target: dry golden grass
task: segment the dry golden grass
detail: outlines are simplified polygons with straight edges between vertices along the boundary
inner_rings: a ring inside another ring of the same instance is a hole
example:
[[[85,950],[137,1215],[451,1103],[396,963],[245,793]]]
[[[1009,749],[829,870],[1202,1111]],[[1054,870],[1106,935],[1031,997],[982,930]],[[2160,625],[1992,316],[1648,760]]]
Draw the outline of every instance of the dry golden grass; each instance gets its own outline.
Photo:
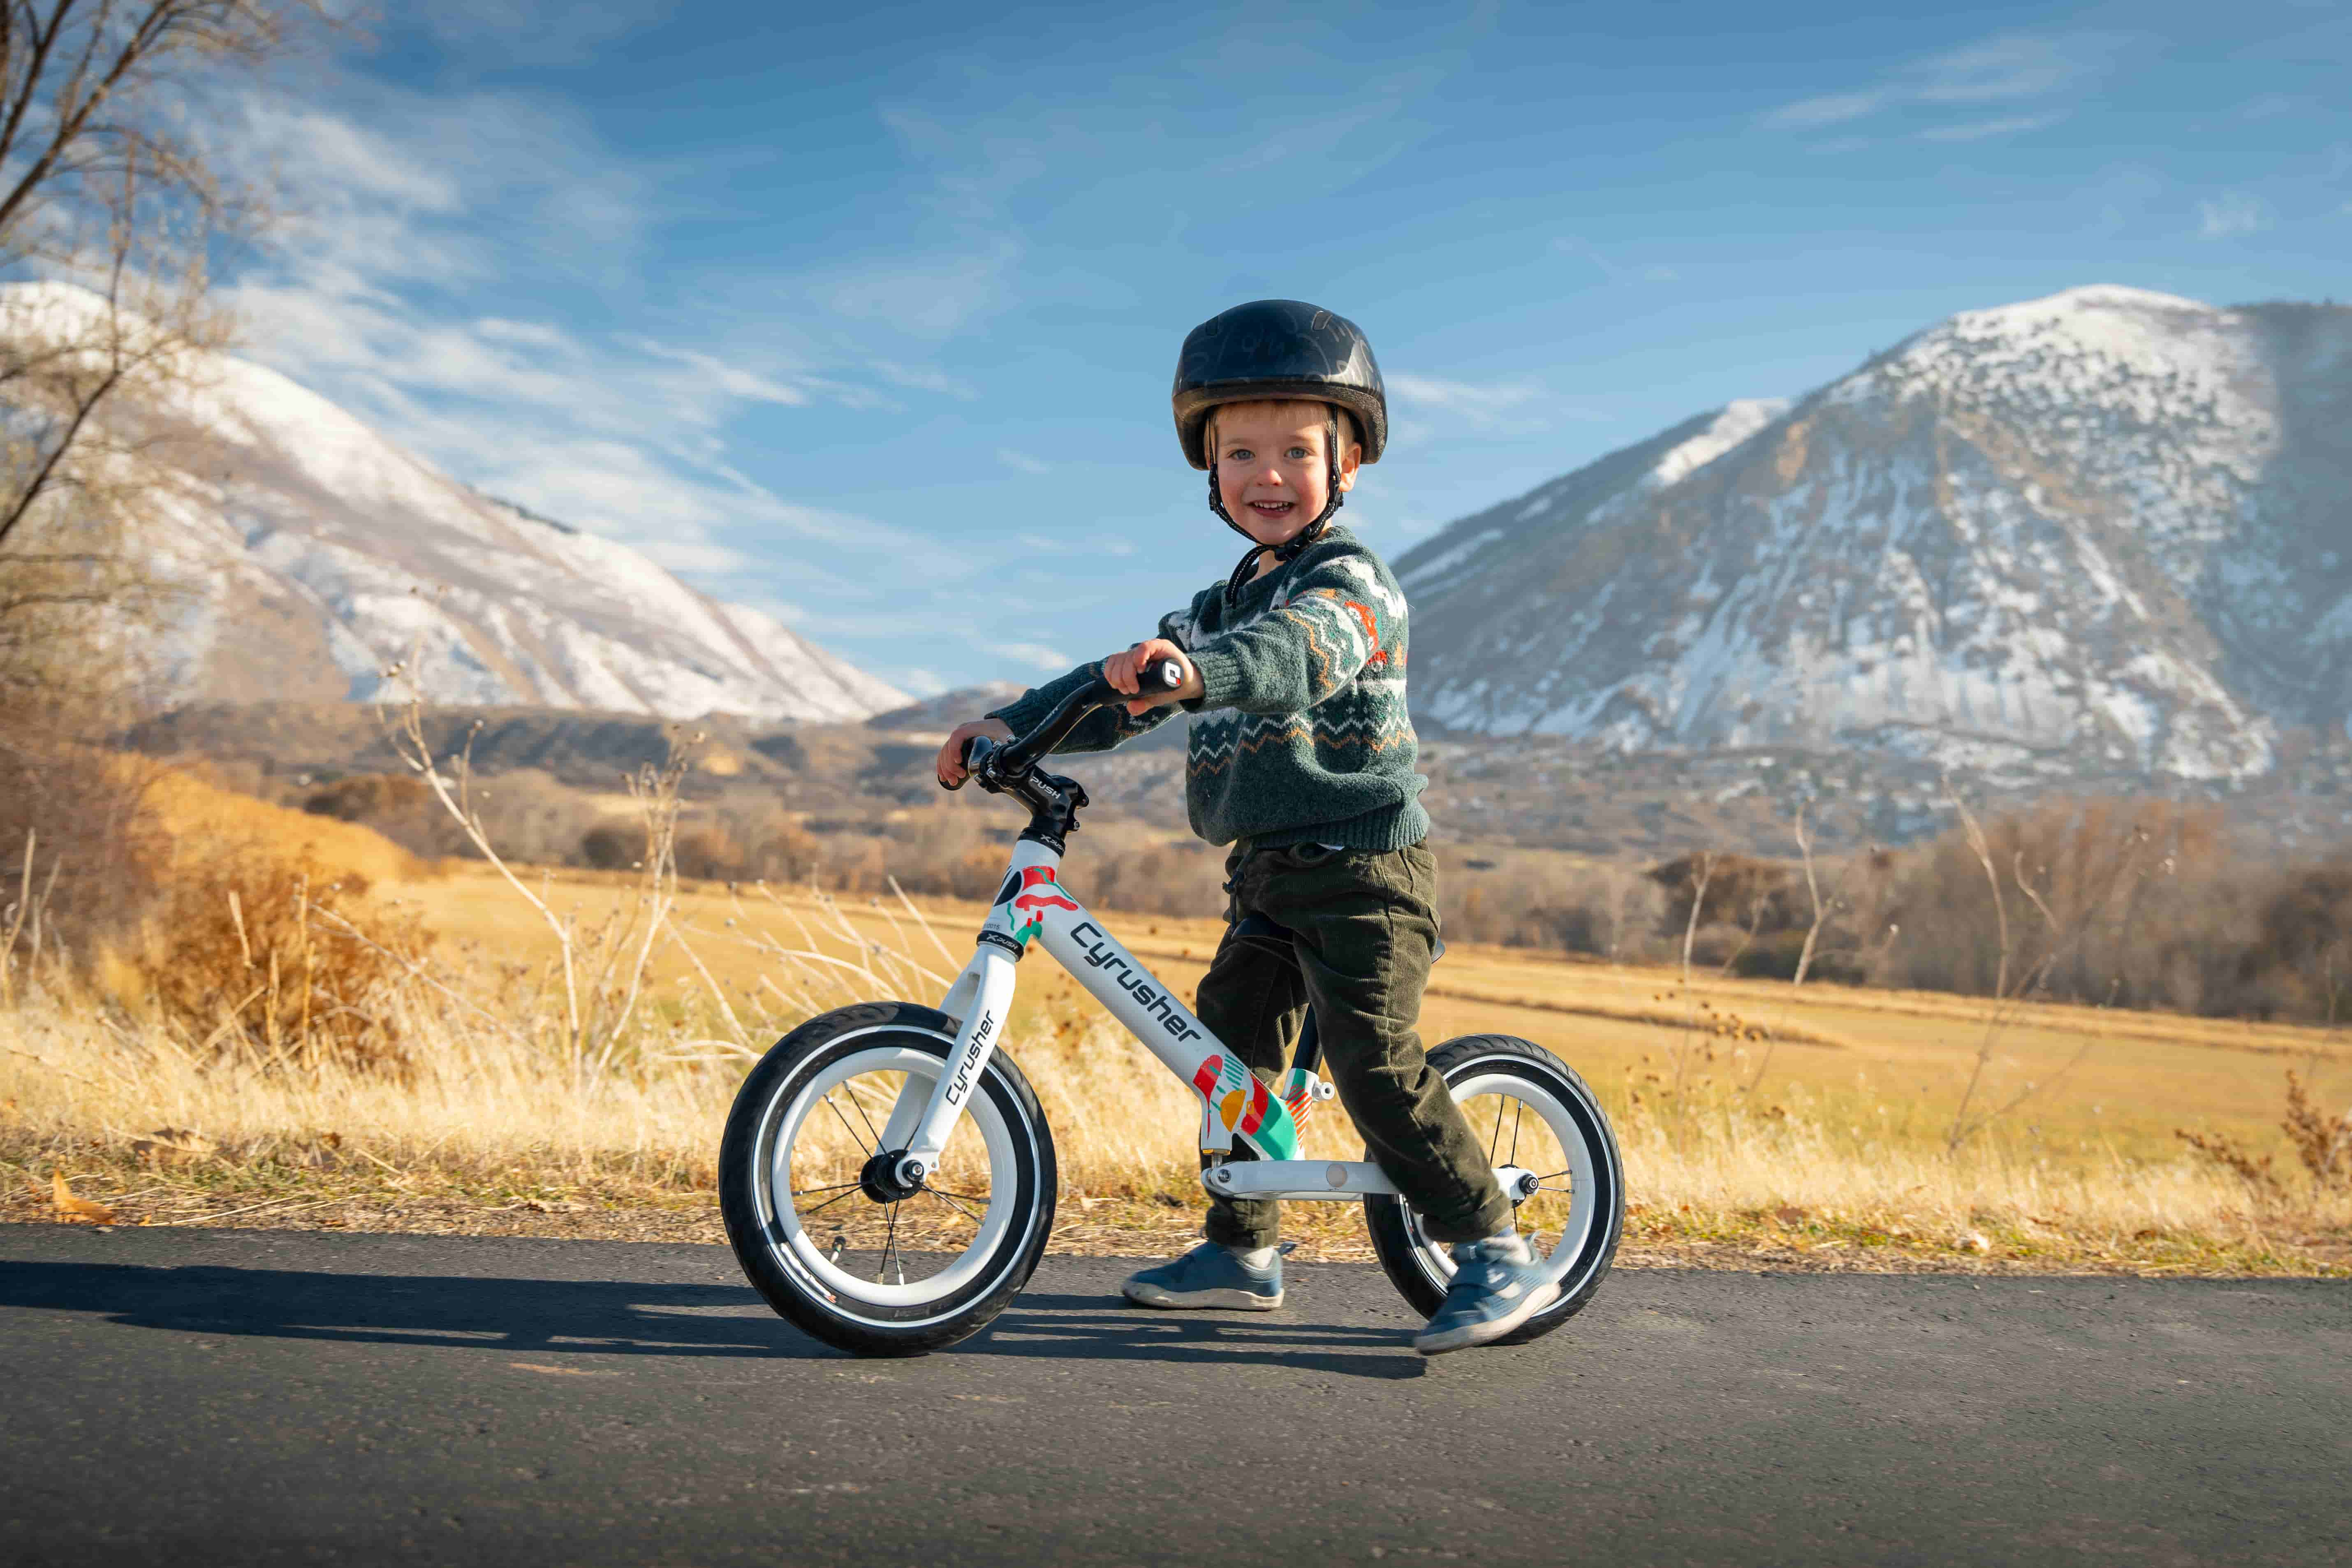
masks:
[[[371,883],[417,882],[436,874],[436,868],[368,827],[291,809],[218,786],[190,772],[164,772],[147,787],[145,805],[181,864],[256,854],[279,860],[310,860],[341,872],[356,873]]]
[[[647,969],[646,1002],[598,1071],[555,1044],[552,927],[494,875],[470,868],[384,890],[439,935],[430,984],[389,976],[377,1005],[396,1009],[412,1065],[403,1079],[331,1058],[299,1070],[251,1054],[214,1060],[55,977],[0,1022],[0,1163],[13,1168],[0,1215],[58,1218],[55,1177],[131,1223],[308,1224],[715,1237],[713,1157],[728,1102],[755,1051],[807,1013],[872,994],[930,1000],[966,946],[977,907],[679,889]],[[1423,1022],[1428,1038],[1494,1030],[1538,1039],[1586,1073],[1618,1121],[1635,1202],[1628,1257],[1799,1267],[2013,1268],[2326,1271],[2341,1264],[2352,1211],[2297,1185],[2269,1195],[2182,1149],[2171,1131],[2184,1122],[2273,1146],[2283,1066],[2304,1065],[2336,1097],[2346,1083],[2344,1047],[2321,1033],[2054,1008],[2022,1008],[1996,1040],[2000,1096],[2092,1049],[2070,1071],[1949,1154],[1945,1133],[1986,1014],[1956,999],[1705,981],[1465,947],[1442,963]],[[1162,1249],[1196,1224],[1192,1099],[1049,962],[1027,963],[1006,1047],[1038,1089],[1055,1132],[1065,1182],[1059,1247]],[[1197,983],[1218,930],[1213,922],[1113,916],[1109,923],[1182,990]],[[600,931],[648,890],[622,879],[528,874],[552,914],[581,934]],[[1350,1205],[1292,1205],[1289,1229],[1316,1256],[1363,1256],[1360,1222]],[[1311,1153],[1350,1156],[1357,1144],[1334,1107],[1308,1125]]]
[[[172,930],[127,965],[12,971],[0,1047],[0,1215],[96,1218],[94,1202],[125,1223],[319,1223],[478,1229],[546,1227],[709,1235],[719,1128],[746,1066],[793,1025],[828,1007],[884,995],[934,1001],[968,952],[979,906],[678,884],[667,854],[677,806],[676,768],[632,782],[654,848],[635,877],[421,864],[365,828],[281,810],[181,777],[163,780],[150,803],[173,844]],[[2296,1065],[2331,1104],[2352,1078],[2352,1052],[2326,1032],[2052,1007],[1696,977],[1464,944],[1437,969],[1421,1025],[1428,1040],[1493,1031],[1538,1040],[1584,1073],[1618,1121],[1629,1164],[1635,1255],[1835,1266],[2330,1268],[2352,1217],[2344,1193],[2244,1179],[2175,1139],[2182,1123],[2250,1149],[2274,1143],[2283,1068]],[[1061,1156],[1065,1247],[1162,1247],[1196,1223],[1195,1102],[1066,975],[1042,958],[1027,964],[1004,1042],[1045,1101]],[[1214,921],[1131,915],[1108,921],[1182,994],[1197,985],[1220,931]],[[1322,1255],[1361,1255],[1361,1226],[1349,1205],[1294,1204],[1291,1232]],[[378,883],[362,926],[312,895],[321,876]],[[313,971],[320,941],[349,950],[329,1009],[290,974]],[[1306,1130],[1310,1155],[1348,1156],[1358,1147],[1341,1114],[1326,1107]],[[328,1018],[355,1016],[391,1050],[314,1049]],[[268,921],[244,919],[254,866],[275,877]],[[1953,1132],[1964,1100],[1993,1113],[1964,1139]],[[436,939],[430,946],[385,936],[412,921]]]
[[[1474,1032],[1512,1033],[1548,1046],[1591,1081],[1615,1113],[1631,1109],[1631,1095],[1671,1079],[1677,1052],[1685,1056],[1685,1088],[1703,1093],[1753,1084],[1765,1106],[1800,1090],[1822,1104],[1857,1104],[1874,1122],[1889,1119],[1911,1142],[1939,1139],[1987,1031],[1988,1003],[1944,994],[1696,976],[1686,988],[1672,967],[1619,966],[1469,943],[1453,945],[1433,972],[1421,1028],[1429,1042]],[[2051,1160],[2168,1157],[2178,1147],[2173,1130],[2185,1125],[2276,1144],[2284,1069],[2294,1066],[2316,1083],[2323,1101],[2352,1097],[2352,1032],[2040,1004],[2011,1005],[1995,1037],[1990,1087],[1998,1105],[2032,1082],[2037,1089],[2000,1125]],[[791,918],[765,899],[689,883],[678,892],[677,913],[714,977],[732,994],[757,989],[764,959],[748,933],[761,921],[798,941]],[[390,890],[448,942],[545,953],[544,936],[519,922],[513,900],[488,875],[469,867],[441,881]],[[891,899],[823,900],[864,940],[915,952],[936,974],[961,962],[984,910],[947,900],[917,900],[948,952],[943,955]],[[1111,913],[1107,923],[1182,994],[1196,987],[1223,928],[1219,921]],[[541,882],[557,906],[593,921],[631,893],[625,879],[565,871]],[[1025,965],[1017,1026],[1034,1007],[1103,1018],[1070,977],[1048,963]],[[1766,1037],[1734,1040],[1709,1032],[1727,1019],[1766,1030]],[[781,904],[814,922],[822,906],[806,894],[779,894]],[[691,972],[673,954],[656,966],[673,984]],[[823,952],[851,952],[841,935],[817,933]],[[1074,862],[1072,880],[1084,897],[1083,861]]]

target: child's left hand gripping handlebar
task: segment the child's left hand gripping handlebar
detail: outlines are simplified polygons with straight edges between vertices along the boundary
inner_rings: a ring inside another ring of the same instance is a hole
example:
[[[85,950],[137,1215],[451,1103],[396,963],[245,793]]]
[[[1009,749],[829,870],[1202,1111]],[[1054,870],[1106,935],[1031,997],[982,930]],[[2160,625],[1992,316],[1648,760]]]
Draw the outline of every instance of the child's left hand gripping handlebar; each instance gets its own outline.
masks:
[[[1013,777],[1024,773],[1062,742],[1094,709],[1130,701],[1134,695],[1162,695],[1181,689],[1188,673],[1182,661],[1169,658],[1146,666],[1139,671],[1137,693],[1117,691],[1099,673],[1087,684],[1067,697],[1031,731],[1002,744],[982,735],[966,739],[961,754],[968,779],[984,772],[996,780]]]

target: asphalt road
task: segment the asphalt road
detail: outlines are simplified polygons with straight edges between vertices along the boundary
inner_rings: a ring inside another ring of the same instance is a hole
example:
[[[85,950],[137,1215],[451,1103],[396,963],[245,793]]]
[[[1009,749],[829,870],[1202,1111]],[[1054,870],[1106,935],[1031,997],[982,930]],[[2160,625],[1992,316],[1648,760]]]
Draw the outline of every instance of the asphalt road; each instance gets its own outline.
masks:
[[[1268,1317],[1137,1313],[1115,1302],[1118,1260],[1049,1258],[1028,1295],[983,1338],[919,1362],[856,1362],[810,1341],[765,1311],[719,1247],[525,1240],[0,1226],[0,1562],[583,1563],[1315,1563],[1463,1558],[1487,1563],[2328,1563],[2352,1561],[2352,1289],[2341,1284],[1619,1273],[1583,1316],[1537,1345],[1425,1361],[1410,1352],[1403,1305],[1369,1266],[1293,1266],[1290,1307]]]

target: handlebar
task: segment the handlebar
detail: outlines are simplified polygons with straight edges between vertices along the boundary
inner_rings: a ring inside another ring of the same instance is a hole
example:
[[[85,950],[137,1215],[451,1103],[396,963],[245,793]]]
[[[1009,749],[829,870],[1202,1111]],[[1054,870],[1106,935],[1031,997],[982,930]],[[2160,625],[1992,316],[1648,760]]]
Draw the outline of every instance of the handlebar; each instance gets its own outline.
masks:
[[[1028,772],[1043,757],[1054,751],[1094,710],[1132,700],[1135,697],[1165,694],[1180,689],[1187,678],[1186,667],[1181,660],[1168,658],[1139,669],[1136,693],[1119,692],[1099,673],[1085,686],[1063,699],[1048,715],[1028,733],[1001,743],[978,735],[966,740],[961,753],[969,779],[985,768],[998,778],[1016,777]]]

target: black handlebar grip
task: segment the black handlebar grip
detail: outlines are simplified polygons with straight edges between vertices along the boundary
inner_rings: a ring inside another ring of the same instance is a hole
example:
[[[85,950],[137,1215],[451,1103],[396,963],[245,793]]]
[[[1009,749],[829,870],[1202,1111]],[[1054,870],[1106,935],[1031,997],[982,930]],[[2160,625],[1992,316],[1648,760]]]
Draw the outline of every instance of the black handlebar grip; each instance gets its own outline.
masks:
[[[1171,658],[1146,666],[1138,671],[1138,690],[1139,695],[1163,694],[1180,689],[1186,679],[1186,670],[1182,661]]]
[[[960,789],[964,782],[968,782],[975,765],[975,751],[987,741],[985,736],[973,735],[966,738],[960,750],[960,761],[965,771],[964,779],[951,784],[942,782],[942,787],[950,790]]]

